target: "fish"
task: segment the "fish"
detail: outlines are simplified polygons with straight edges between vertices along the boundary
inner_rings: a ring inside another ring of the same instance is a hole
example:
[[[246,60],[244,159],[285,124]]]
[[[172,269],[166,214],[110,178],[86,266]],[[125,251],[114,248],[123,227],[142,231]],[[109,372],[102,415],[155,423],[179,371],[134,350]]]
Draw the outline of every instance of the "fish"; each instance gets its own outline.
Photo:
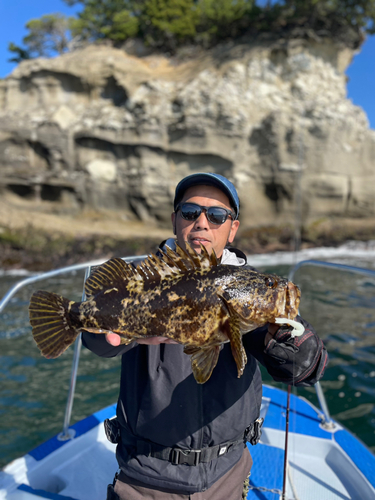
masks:
[[[214,250],[210,254],[202,244],[200,255],[187,242],[185,249],[177,244],[175,251],[167,247],[156,254],[151,254],[139,265],[135,267],[119,258],[113,258],[98,267],[85,282],[86,301],[75,302],[54,293],[43,291],[35,291],[30,299],[29,314],[33,337],[42,355],[48,358],[57,358],[74,342],[81,331],[86,331],[96,334],[115,333],[121,336],[121,343],[126,345],[139,339],[155,336],[167,337],[184,346],[184,353],[190,355],[193,375],[199,384],[205,383],[210,377],[217,363],[222,345],[229,341],[239,377],[243,374],[247,360],[242,340],[243,335],[267,323],[282,322],[292,322],[298,312],[301,294],[298,286],[284,278],[269,274],[264,274],[245,266],[220,265]]]

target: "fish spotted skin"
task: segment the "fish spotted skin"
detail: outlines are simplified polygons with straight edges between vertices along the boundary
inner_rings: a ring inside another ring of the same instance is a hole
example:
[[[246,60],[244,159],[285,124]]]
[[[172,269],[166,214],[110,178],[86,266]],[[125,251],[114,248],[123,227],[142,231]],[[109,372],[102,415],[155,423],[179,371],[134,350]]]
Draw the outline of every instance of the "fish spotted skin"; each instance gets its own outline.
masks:
[[[184,353],[191,355],[193,373],[198,383],[204,383],[210,376],[217,362],[221,344],[230,341],[239,376],[242,374],[246,363],[246,354],[242,344],[242,335],[279,317],[292,319],[297,315],[300,297],[299,289],[286,279],[262,274],[245,267],[222,265],[218,267],[215,253],[209,255],[203,245],[201,254],[197,254],[187,243],[185,252],[179,245],[174,252],[168,248],[160,257],[151,254],[137,269],[119,259],[112,259],[98,268],[87,281],[85,287],[87,300],[83,302],[72,302],[57,295],[46,292],[34,292],[30,302],[30,318],[34,338],[43,355],[50,358],[57,357],[73,342],[80,331],[85,330],[95,333],[118,333],[124,345],[138,339],[154,336],[164,336],[184,345]]]

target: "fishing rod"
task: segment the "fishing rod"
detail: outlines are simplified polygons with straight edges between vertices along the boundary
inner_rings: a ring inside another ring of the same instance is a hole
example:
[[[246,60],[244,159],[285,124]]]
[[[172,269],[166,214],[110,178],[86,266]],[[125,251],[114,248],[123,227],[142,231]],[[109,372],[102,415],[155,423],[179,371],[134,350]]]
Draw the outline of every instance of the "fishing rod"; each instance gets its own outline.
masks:
[[[290,383],[288,386],[287,395],[286,418],[285,434],[284,457],[283,481],[283,483],[282,500],[286,500],[287,473],[288,459],[288,444],[289,424],[290,402],[291,387]]]

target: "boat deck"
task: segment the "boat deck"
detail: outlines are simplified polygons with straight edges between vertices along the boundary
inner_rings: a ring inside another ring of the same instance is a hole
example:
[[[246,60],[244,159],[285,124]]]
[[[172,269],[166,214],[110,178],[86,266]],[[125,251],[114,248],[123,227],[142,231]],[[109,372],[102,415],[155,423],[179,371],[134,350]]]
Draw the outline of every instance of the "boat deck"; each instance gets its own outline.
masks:
[[[115,455],[115,446],[107,441],[102,423],[107,418],[114,417],[116,407],[112,405],[71,426],[76,438],[68,441],[59,441],[56,436],[35,449],[25,456],[9,464],[0,474],[0,500],[34,500],[44,498],[59,500],[105,500],[107,483],[112,482],[117,466]],[[291,400],[288,460],[289,464],[287,487],[287,498],[298,500],[375,500],[375,458],[368,449],[347,431],[338,425],[330,432],[321,428],[318,410],[306,401],[292,395]],[[250,482],[248,499],[269,500],[279,500],[283,486],[284,440],[286,393],[278,389],[265,386],[262,410],[265,420],[261,442],[255,446],[248,445],[254,461]]]

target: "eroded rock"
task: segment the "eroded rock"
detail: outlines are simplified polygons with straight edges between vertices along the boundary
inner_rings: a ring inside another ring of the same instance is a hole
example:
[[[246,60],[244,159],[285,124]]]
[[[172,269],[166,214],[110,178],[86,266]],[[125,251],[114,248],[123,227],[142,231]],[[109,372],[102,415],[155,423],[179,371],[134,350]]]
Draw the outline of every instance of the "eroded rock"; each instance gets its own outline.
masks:
[[[170,223],[174,187],[182,177],[192,172],[213,171],[228,176],[235,184],[242,200],[241,217],[243,228],[295,223],[296,203],[300,204],[305,225],[324,215],[347,218],[374,216],[375,156],[375,132],[369,129],[366,113],[346,98],[346,78],[344,72],[354,54],[327,39],[324,43],[295,39],[290,42],[275,42],[225,46],[184,61],[151,54],[138,58],[121,50],[102,46],[93,46],[52,59],[39,59],[23,62],[0,85],[0,188],[5,195],[8,190],[30,200],[30,208],[37,199],[55,200],[56,204],[72,200],[72,211],[87,208],[112,210],[166,226]]]

